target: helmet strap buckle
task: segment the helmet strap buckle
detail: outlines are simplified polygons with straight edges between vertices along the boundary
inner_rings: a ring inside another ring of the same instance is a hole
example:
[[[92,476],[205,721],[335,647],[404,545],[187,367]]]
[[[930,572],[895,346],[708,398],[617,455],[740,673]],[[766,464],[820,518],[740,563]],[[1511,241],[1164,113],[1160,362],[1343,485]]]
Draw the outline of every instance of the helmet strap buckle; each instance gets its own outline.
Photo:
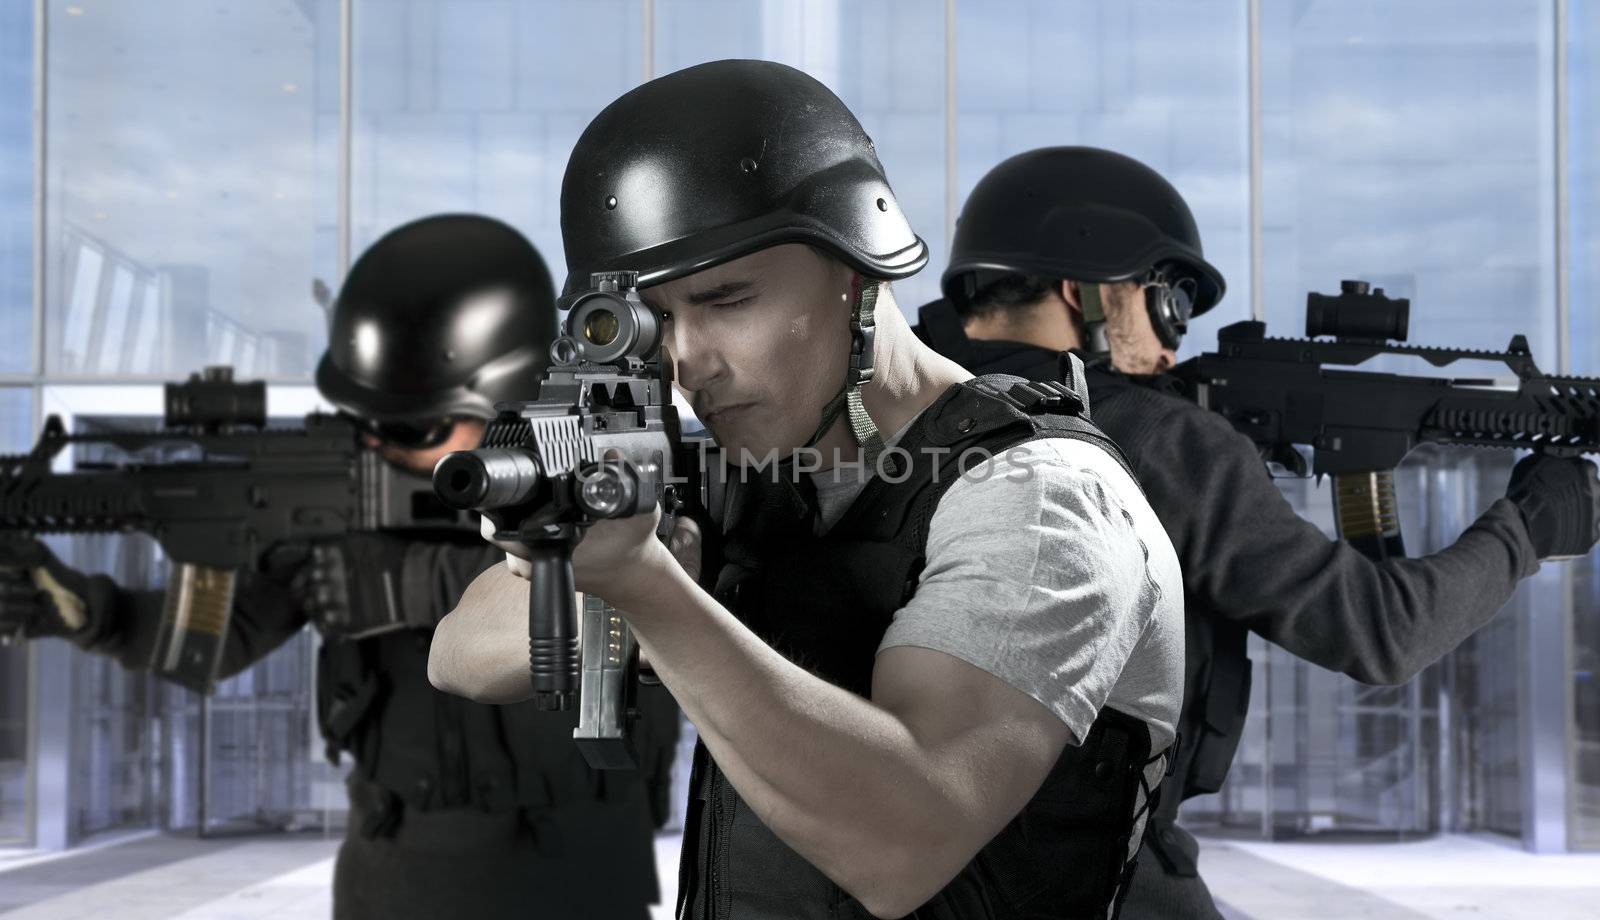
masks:
[[[875,354],[875,325],[862,327],[856,319],[852,317],[851,328],[852,337],[849,364],[846,376],[846,385],[859,385],[867,383],[873,379],[875,372],[874,358]]]
[[[875,374],[875,307],[879,289],[878,282],[865,279],[858,273],[852,277],[852,306],[849,324],[851,339],[849,362],[841,389],[824,409],[819,427],[806,446],[813,446],[824,436],[841,414],[848,418],[852,435],[863,450],[863,459],[870,469],[884,449],[882,436],[865,408],[861,388],[872,380]]]

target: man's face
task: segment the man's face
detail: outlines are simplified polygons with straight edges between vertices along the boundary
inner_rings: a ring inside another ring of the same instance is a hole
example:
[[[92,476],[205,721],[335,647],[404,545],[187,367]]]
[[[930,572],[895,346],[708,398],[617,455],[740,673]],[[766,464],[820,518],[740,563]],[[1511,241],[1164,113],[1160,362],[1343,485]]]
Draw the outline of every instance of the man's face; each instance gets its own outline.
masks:
[[[433,446],[424,448],[405,447],[384,441],[369,433],[363,433],[362,440],[367,447],[378,451],[387,462],[418,475],[431,476],[436,465],[444,455],[453,451],[473,449],[480,445],[487,422],[477,418],[454,419],[450,432],[443,442]]]
[[[1126,374],[1152,374],[1164,372],[1176,363],[1176,353],[1163,345],[1154,329],[1146,307],[1143,287],[1134,281],[1101,285],[1103,306],[1106,317],[1105,327],[1113,366]]]
[[[842,382],[848,360],[851,271],[804,245],[785,243],[641,292],[647,302],[670,314],[663,344],[675,367],[677,385],[720,444],[736,461],[743,449],[759,459],[774,449],[782,456],[804,445],[814,432],[824,408]]]

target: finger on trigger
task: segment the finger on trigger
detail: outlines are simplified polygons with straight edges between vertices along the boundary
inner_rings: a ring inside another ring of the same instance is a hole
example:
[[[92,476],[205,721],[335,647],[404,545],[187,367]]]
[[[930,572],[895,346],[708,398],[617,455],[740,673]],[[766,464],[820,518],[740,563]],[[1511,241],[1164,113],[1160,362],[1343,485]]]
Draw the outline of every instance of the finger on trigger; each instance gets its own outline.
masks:
[[[487,516],[480,519],[480,535],[491,544],[507,553],[508,559],[514,556],[526,558],[529,551],[525,546],[520,543],[495,539],[498,529]]]

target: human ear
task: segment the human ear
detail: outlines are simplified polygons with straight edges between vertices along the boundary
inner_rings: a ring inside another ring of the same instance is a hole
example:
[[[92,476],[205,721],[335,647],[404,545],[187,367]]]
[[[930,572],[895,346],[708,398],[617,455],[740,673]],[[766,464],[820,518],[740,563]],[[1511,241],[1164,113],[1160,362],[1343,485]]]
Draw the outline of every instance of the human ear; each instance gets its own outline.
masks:
[[[1082,308],[1079,282],[1068,280],[1061,280],[1059,284],[1059,294],[1061,298],[1067,305],[1071,319],[1082,322]]]

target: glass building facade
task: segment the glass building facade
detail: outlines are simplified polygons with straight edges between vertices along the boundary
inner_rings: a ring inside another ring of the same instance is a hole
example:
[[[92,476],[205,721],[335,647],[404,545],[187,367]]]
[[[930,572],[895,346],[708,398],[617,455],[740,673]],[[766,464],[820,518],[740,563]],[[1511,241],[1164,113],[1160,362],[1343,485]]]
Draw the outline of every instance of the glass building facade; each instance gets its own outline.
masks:
[[[325,301],[352,257],[396,224],[439,211],[487,212],[523,230],[563,277],[557,201],[566,156],[584,125],[608,101],[645,78],[718,57],[761,57],[799,66],[833,88],[864,121],[907,214],[932,251],[928,269],[895,287],[907,314],[936,295],[954,219],[974,182],[1006,156],[1041,145],[1090,144],[1140,157],[1172,180],[1194,208],[1210,260],[1228,277],[1228,297],[1187,338],[1185,355],[1207,345],[1222,325],[1255,316],[1277,335],[1300,335],[1304,295],[1359,277],[1413,300],[1411,340],[1495,349],[1523,333],[1547,369],[1600,375],[1600,127],[1600,3],[1593,0],[992,0],[179,0],[158,4],[79,0],[0,0],[0,451],[22,451],[49,412],[82,424],[156,414],[160,383],[217,363],[271,383],[275,414],[290,416],[315,404],[309,376],[325,345]],[[1189,819],[1267,835],[1484,829],[1517,836],[1534,849],[1600,848],[1600,564],[1593,558],[1543,570],[1479,636],[1403,688],[1366,688],[1256,642],[1251,726],[1227,789],[1188,805]],[[0,648],[0,843],[62,844],[105,829],[173,825],[225,828],[297,826],[343,804],[337,771],[320,763],[309,710],[314,637],[307,633],[205,701],[53,642]],[[1512,457],[1425,451],[1410,459],[1398,478],[1413,552],[1444,546],[1502,491]],[[164,566],[146,539],[61,541],[76,565],[158,585]],[[1284,492],[1304,514],[1332,528],[1327,489],[1289,480]]]

